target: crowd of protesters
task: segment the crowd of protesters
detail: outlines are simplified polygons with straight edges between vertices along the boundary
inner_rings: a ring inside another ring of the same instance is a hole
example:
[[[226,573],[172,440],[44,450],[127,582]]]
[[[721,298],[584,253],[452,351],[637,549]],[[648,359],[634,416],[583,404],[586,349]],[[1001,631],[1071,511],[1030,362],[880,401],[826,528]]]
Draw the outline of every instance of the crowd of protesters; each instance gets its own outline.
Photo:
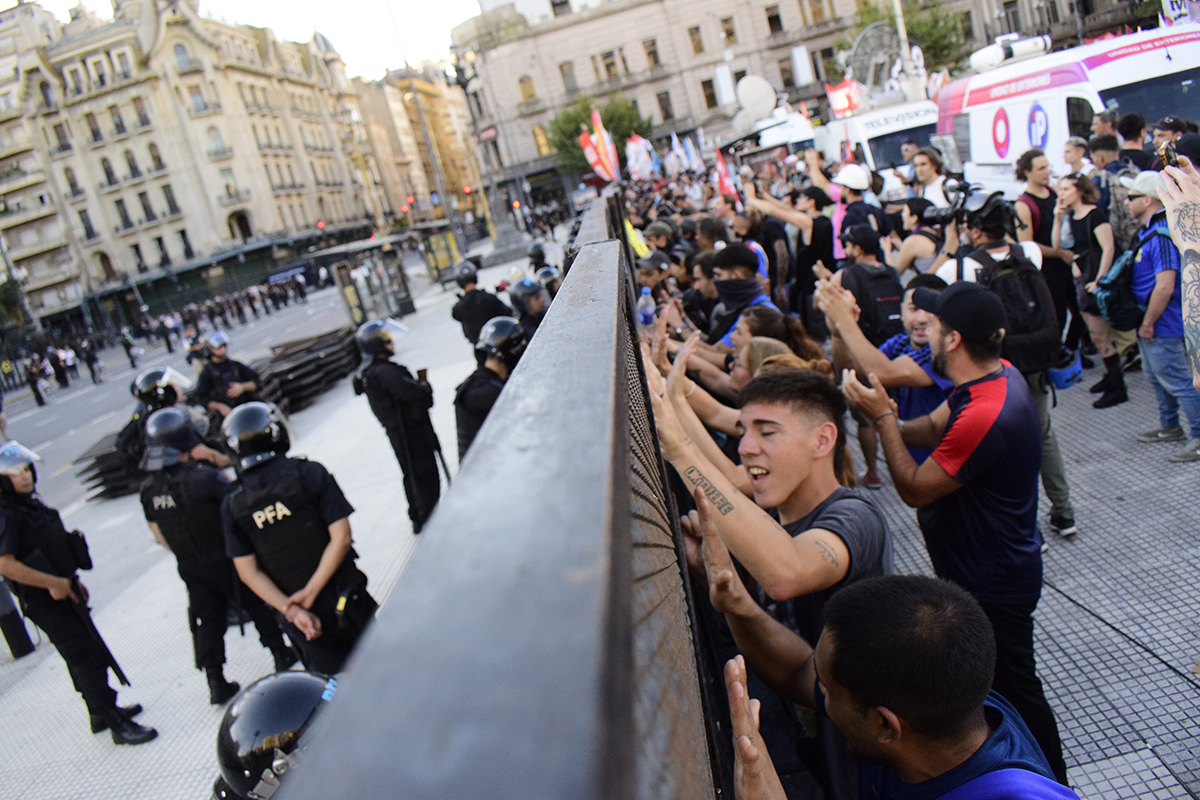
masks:
[[[906,141],[899,193],[861,163],[831,163],[815,150],[741,169],[738,193],[719,192],[718,176],[688,174],[624,188],[625,213],[650,251],[636,262],[636,279],[657,301],[654,326],[644,326],[643,353],[662,454],[694,496],[681,498],[689,570],[733,633],[726,674],[737,759],[738,798],[940,797],[969,784],[984,796],[1071,797],[1057,721],[1036,673],[1032,616],[1042,589],[1042,555],[1054,539],[1078,535],[1064,461],[1052,425],[1052,387],[1102,365],[1103,375],[1090,387],[1100,411],[1128,401],[1125,374],[1142,370],[1158,401],[1157,427],[1129,435],[1131,442],[1177,442],[1167,462],[1200,462],[1200,172],[1200,136],[1191,122],[1170,115],[1149,126],[1140,115],[1096,114],[1090,139],[1072,137],[1061,144],[1068,171],[1056,176],[1044,151],[1031,149],[1017,160],[1015,177],[1026,185],[1018,199],[949,182],[937,149]],[[937,578],[896,575],[888,524],[866,489],[880,490],[885,466],[897,495],[914,510]],[[1039,477],[1050,502],[1050,519],[1038,524]],[[848,443],[848,419],[855,423],[862,469]]]

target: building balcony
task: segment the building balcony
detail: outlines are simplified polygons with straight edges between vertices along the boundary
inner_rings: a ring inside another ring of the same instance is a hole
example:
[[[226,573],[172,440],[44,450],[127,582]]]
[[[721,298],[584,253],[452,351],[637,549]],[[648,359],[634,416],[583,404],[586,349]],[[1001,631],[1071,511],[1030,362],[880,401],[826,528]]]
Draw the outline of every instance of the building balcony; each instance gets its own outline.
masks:
[[[73,152],[73,145],[67,142],[57,144],[52,150],[50,154],[52,159],[57,159],[65,156]]]
[[[56,211],[53,205],[39,205],[30,208],[12,207],[0,211],[0,229],[6,230],[22,224],[53,215]]]
[[[90,247],[100,243],[102,239],[98,231],[94,230],[80,232],[80,241],[84,247]]]
[[[45,181],[44,173],[40,170],[27,172],[18,166],[15,166],[4,170],[0,170],[0,186],[4,187],[4,192],[10,192]]]
[[[144,174],[139,170],[136,169],[132,171],[122,179],[122,183],[129,184],[139,182],[144,179]]]
[[[136,232],[137,228],[131,220],[125,220],[122,224],[114,227],[114,233],[119,236],[124,236]]]
[[[191,74],[203,71],[204,65],[202,61],[190,57],[186,62],[178,65],[178,74],[181,75]]]
[[[169,207],[163,218],[164,221],[168,221],[182,216],[182,210],[178,207]]]
[[[63,237],[60,233],[58,236],[46,237],[30,245],[10,248],[9,253],[10,258],[14,265],[18,262],[64,246],[65,242]]]
[[[146,129],[150,128],[152,124],[151,120],[148,115],[142,114],[138,118],[137,126],[139,130]]]
[[[38,106],[36,112],[38,114],[47,114],[59,112],[59,107],[57,103],[53,101],[42,101]]]
[[[237,189],[227,188],[226,192],[217,196],[218,202],[223,206],[230,206],[249,201],[250,192],[249,189]]]
[[[119,189],[122,184],[114,178],[107,182],[103,182],[98,185],[99,191],[102,193],[109,193]]]
[[[74,190],[68,190],[65,196],[68,202],[74,203],[82,200],[86,198],[86,193],[81,187],[75,187]]]
[[[162,218],[152,215],[142,219],[140,218],[137,222],[137,228],[140,230],[144,230],[156,227],[162,222]]]
[[[211,103],[206,103],[198,107],[193,106],[190,110],[190,114],[193,118],[197,118],[214,115],[221,112],[223,107],[218,103],[215,102]]]
[[[115,140],[123,138],[129,135],[129,129],[124,126],[122,123],[121,125],[113,128],[110,133],[111,138]]]
[[[89,149],[96,149],[105,145],[106,141],[103,135],[98,129],[92,132],[90,139],[86,142]]]
[[[279,196],[287,194],[301,192],[306,188],[306,185],[302,183],[295,183],[291,184],[288,184],[271,187],[275,196]]]
[[[233,148],[226,146],[224,147],[214,148],[207,151],[208,156],[211,161],[218,161],[231,158],[233,154]]]
[[[546,100],[542,98],[535,98],[530,100],[519,103],[517,107],[517,115],[522,117],[529,116],[540,113],[546,110],[548,106]]]
[[[14,156],[33,149],[33,143],[28,139],[24,139],[19,141],[0,147],[0,159]]]
[[[147,175],[152,176],[163,173],[167,170],[167,165],[160,163],[153,165],[146,170]]]
[[[28,278],[23,282],[23,288],[28,292],[47,288],[73,280],[78,277],[78,269],[73,258],[69,257],[55,261],[52,265],[31,271]]]

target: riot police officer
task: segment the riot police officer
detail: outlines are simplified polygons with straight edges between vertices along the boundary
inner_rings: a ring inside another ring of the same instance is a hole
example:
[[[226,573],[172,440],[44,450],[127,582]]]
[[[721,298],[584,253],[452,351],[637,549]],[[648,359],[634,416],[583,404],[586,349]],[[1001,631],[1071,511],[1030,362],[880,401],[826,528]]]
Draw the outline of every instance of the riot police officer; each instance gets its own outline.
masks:
[[[209,410],[226,417],[234,407],[257,400],[256,391],[261,387],[261,378],[254,370],[242,363],[228,358],[229,337],[225,333],[218,331],[209,335],[205,347],[208,354],[208,361],[200,373],[196,386],[196,397]]]
[[[227,681],[223,673],[228,605],[232,602],[245,610],[258,629],[260,641],[273,654],[276,671],[286,670],[297,661],[295,654],[285,645],[277,619],[256,595],[241,592],[232,561],[227,557],[220,510],[229,482],[221,471],[208,464],[194,461],[189,454],[195,435],[188,412],[177,406],[155,411],[146,422],[148,446],[160,452],[153,471],[142,486],[141,501],[147,523],[156,540],[175,555],[179,574],[187,587],[189,602],[189,625],[192,633],[196,668],[205,671],[212,705],[221,705],[237,693],[239,684]]]
[[[554,266],[548,264],[546,258],[546,250],[545,245],[540,242],[534,242],[528,248],[527,253],[529,260],[529,271],[535,274],[541,269],[547,266]]]
[[[519,317],[519,322],[525,330],[528,337],[532,338],[550,306],[550,296],[546,289],[539,283],[530,279],[524,279],[511,286],[508,291],[510,300]]]
[[[455,280],[464,291],[452,311],[452,317],[462,325],[464,335],[473,345],[478,342],[480,330],[488,320],[502,316],[511,316],[512,312],[510,308],[494,295],[477,286],[478,280],[477,271],[471,263],[464,261],[457,266]]]
[[[46,506],[34,493],[38,455],[12,440],[0,447],[0,572],[21,602],[23,614],[45,632],[65,662],[74,685],[88,707],[92,734],[109,728],[115,744],[141,744],[157,737],[157,730],[139,725],[131,719],[143,710],[139,704],[122,708],[116,705],[117,694],[108,684],[107,671],[110,666],[124,682],[124,677],[91,620],[87,607],[88,590],[77,578],[76,569],[92,567],[81,535],[67,532],[57,511]]]
[[[360,327],[356,336],[361,352],[370,360],[359,376],[359,386],[366,395],[372,411],[385,429],[402,471],[404,486],[414,533],[419,533],[436,505],[441,492],[436,455],[440,447],[428,413],[433,404],[433,390],[427,382],[414,378],[407,368],[389,360],[395,351],[394,339],[404,332],[404,327],[390,320],[368,322]]]
[[[475,349],[479,367],[456,390],[455,405],[459,458],[461,462],[497,399],[505,383],[527,346],[528,339],[523,328],[512,318],[502,317],[491,320],[484,326]]]
[[[555,298],[562,282],[562,275],[559,269],[555,267],[548,266],[539,269],[535,275],[535,279],[541,286],[547,290],[551,301]]]
[[[331,474],[318,462],[285,457],[291,442],[285,421],[274,404],[251,402],[232,410],[221,428],[229,446],[237,454],[240,479],[228,492],[221,508],[227,551],[243,583],[284,617],[284,630],[300,651],[306,669],[328,674],[338,673],[361,633],[373,617],[377,605],[366,589],[367,577],[356,567],[349,516],[354,511]]]
[[[116,446],[125,456],[129,471],[148,468],[145,462],[146,450],[146,435],[145,426],[149,416],[159,409],[177,406],[187,408],[182,404],[193,387],[193,382],[173,368],[157,366],[146,369],[136,377],[131,386],[131,391],[139,402],[130,421],[118,435]],[[219,467],[229,467],[231,462],[227,456],[204,443],[203,434],[207,433],[208,419],[198,411],[190,416],[194,432],[189,452],[193,459],[207,461]]]

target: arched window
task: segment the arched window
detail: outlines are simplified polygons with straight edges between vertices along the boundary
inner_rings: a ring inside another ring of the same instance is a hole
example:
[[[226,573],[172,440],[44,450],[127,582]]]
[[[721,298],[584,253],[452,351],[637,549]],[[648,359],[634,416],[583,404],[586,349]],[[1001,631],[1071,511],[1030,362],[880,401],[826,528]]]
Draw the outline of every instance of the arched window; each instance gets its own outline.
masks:
[[[527,74],[520,77],[518,82],[522,98],[522,101],[530,101],[536,99],[536,94],[532,80]]]
[[[173,49],[174,54],[176,58],[178,69],[183,70],[189,69],[191,65],[191,59],[186,48],[183,44],[176,44]]]
[[[112,280],[116,278],[116,273],[113,267],[111,260],[107,254],[98,252],[97,257],[100,268],[105,280]]]
[[[137,177],[141,175],[141,173],[135,157],[131,150],[124,151],[124,155],[130,175],[130,177]]]
[[[210,126],[207,130],[208,146],[210,151],[220,151],[226,148],[219,130],[216,126]]]
[[[165,166],[161,158],[160,151],[156,144],[150,142],[148,149],[153,168],[156,171],[164,169]]]
[[[81,193],[74,170],[68,166],[64,171],[64,177],[72,196],[77,195]]]
[[[533,126],[533,135],[538,154],[542,156],[550,154],[553,150],[550,144],[544,127],[539,124]]]
[[[42,81],[39,88],[42,95],[44,104],[48,107],[54,106],[54,100],[52,88],[48,82]]]
[[[101,165],[106,178],[106,182],[110,185],[116,184],[118,181],[117,177],[110,160],[107,158],[102,158]]]

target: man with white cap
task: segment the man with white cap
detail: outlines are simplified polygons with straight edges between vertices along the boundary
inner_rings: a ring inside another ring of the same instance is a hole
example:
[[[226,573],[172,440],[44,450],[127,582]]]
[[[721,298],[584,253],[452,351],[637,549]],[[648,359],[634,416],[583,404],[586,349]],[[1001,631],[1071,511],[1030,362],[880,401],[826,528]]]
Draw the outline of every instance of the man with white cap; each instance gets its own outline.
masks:
[[[1182,448],[1169,457],[1170,462],[1181,463],[1200,461],[1200,393],[1194,388],[1184,338],[1181,283],[1181,256],[1170,235],[1166,212],[1158,194],[1160,175],[1154,171],[1144,171],[1132,177],[1120,177],[1120,183],[1128,189],[1127,203],[1130,212],[1142,223],[1132,243],[1133,261],[1130,286],[1138,303],[1146,309],[1138,332],[1138,342],[1145,374],[1154,391],[1159,409],[1160,427],[1137,435],[1139,442],[1185,442]],[[1185,432],[1180,423],[1180,407],[1188,417],[1189,432]]]
[[[815,150],[805,151],[809,161],[811,184],[826,191],[836,203],[832,218],[835,233],[834,256],[839,263],[847,258],[842,242],[837,237],[856,225],[868,224],[880,238],[885,262],[890,254],[889,238],[893,228],[882,208],[865,203],[864,196],[871,186],[871,174],[865,167],[854,163],[844,164],[831,181],[821,172]]]

